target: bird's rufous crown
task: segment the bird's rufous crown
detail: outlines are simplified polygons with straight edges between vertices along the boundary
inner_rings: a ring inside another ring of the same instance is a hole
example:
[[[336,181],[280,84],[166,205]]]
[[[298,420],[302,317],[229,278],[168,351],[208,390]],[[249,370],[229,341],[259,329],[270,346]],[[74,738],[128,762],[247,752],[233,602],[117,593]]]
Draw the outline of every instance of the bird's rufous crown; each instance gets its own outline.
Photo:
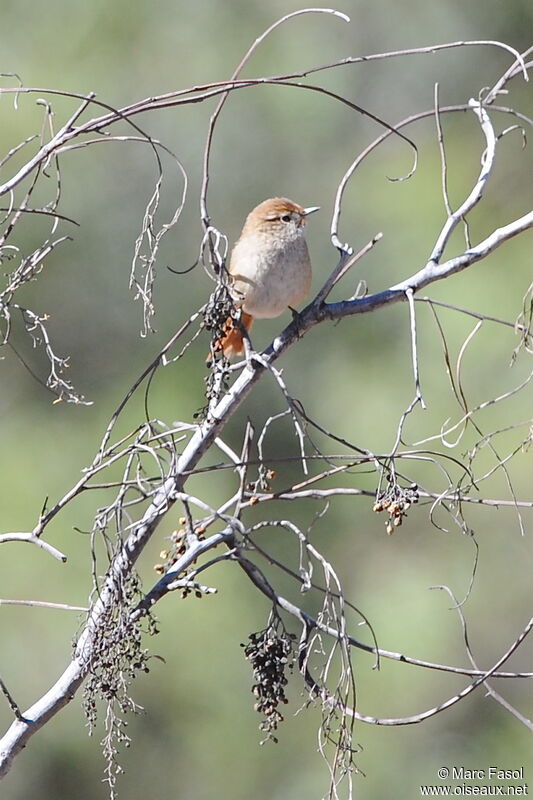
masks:
[[[299,224],[304,223],[307,215],[316,211],[318,207],[305,208],[287,198],[279,197],[267,199],[255,207],[248,216],[246,221],[245,228],[254,227],[261,227],[265,223],[283,221],[285,216],[292,218],[295,214],[299,219]]]

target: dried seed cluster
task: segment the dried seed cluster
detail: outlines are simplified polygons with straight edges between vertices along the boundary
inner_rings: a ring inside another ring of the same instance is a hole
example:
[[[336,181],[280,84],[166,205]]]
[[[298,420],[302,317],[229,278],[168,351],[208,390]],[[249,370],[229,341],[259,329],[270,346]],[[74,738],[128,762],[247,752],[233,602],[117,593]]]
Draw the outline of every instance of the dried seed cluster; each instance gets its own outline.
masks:
[[[389,476],[389,486],[386,491],[380,494],[377,498],[372,510],[378,513],[384,510],[388,512],[389,517],[386,524],[386,530],[389,535],[393,534],[396,527],[400,526],[410,507],[418,502],[419,496],[418,485],[414,482],[408,487],[402,487],[396,483],[394,479]]]
[[[284,718],[278,709],[278,705],[288,703],[285,693],[285,687],[288,681],[285,673],[287,668],[292,669],[294,661],[293,636],[279,632],[271,626],[263,631],[250,634],[249,638],[250,642],[244,648],[245,655],[252,665],[255,682],[252,688],[252,693],[257,699],[254,705],[254,709],[265,717],[258,728],[266,734],[264,741],[270,740],[274,742],[278,741],[274,733]]]
[[[174,530],[170,536],[170,540],[172,544],[170,548],[160,551],[160,557],[163,561],[154,565],[154,569],[158,574],[162,575],[166,573],[186,551],[187,547],[187,534],[190,532],[184,527]],[[193,592],[197,598],[203,597],[203,592],[196,590],[193,585],[182,588],[181,593],[183,599]],[[199,540],[205,537],[206,528],[201,525],[195,527],[193,532],[195,537]],[[185,517],[180,517],[179,522],[180,526],[184,526],[188,523]],[[181,575],[185,579],[189,571],[184,571]]]
[[[274,469],[268,468],[261,464],[258,471],[258,478],[254,481],[248,483],[246,487],[247,491],[251,494],[254,495],[259,492],[268,492],[272,491],[271,482],[276,476],[276,472]],[[249,502],[253,505],[260,501],[256,497],[252,496]]]

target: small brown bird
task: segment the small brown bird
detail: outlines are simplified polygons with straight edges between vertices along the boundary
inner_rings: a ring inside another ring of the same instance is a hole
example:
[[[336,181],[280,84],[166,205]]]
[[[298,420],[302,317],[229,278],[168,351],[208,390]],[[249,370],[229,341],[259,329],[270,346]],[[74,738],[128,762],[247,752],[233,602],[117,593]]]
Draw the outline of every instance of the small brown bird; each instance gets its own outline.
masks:
[[[247,217],[241,234],[232,252],[229,269],[231,281],[230,290],[236,307],[241,309],[241,325],[249,332],[255,318],[273,318],[282,314],[286,309],[298,306],[311,290],[312,268],[305,236],[306,217],[320,208],[316,207],[304,208],[286,198],[272,198],[266,200],[253,209]],[[225,333],[215,347],[228,358],[243,353],[243,333],[230,317],[225,324]]]

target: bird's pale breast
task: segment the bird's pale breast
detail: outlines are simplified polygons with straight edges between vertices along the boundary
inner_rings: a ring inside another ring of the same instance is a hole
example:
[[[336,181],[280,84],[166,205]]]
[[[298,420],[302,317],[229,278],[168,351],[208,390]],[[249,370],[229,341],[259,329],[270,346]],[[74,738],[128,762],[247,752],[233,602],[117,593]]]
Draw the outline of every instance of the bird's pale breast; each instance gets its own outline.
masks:
[[[258,318],[272,318],[280,315],[289,307],[297,307],[310,291],[312,274],[310,260],[306,242],[303,233],[299,236],[275,245],[266,242],[263,235],[242,237],[236,244],[233,251],[229,270],[234,279],[233,288],[235,302],[242,307],[244,311]]]

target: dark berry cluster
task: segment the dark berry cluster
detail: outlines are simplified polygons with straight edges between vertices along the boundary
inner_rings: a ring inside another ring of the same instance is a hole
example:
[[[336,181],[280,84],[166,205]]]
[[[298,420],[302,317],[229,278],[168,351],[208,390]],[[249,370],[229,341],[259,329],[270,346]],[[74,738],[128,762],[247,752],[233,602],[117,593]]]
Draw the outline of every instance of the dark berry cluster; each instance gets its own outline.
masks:
[[[221,281],[217,285],[210,297],[204,312],[204,326],[211,334],[212,345],[209,360],[220,353],[220,348],[217,348],[217,344],[227,331],[236,315],[236,310],[227,283]]]
[[[204,323],[207,330],[220,334],[221,330],[226,321],[228,316],[233,316],[235,313],[234,303],[226,281],[221,280],[217,284],[208,301],[204,313]]]
[[[210,297],[204,311],[204,328],[211,333],[211,341],[210,350],[206,360],[208,367],[212,367],[204,378],[206,403],[192,415],[196,419],[205,420],[208,415],[208,410],[213,401],[218,400],[222,393],[228,390],[229,382],[229,362],[220,346],[221,341],[236,317],[237,312],[226,281],[220,280]]]
[[[89,675],[84,689],[83,706],[90,728],[95,725],[97,712],[97,700],[102,699],[115,707],[122,715],[135,708],[135,704],[131,699],[129,693],[130,684],[139,672],[149,672],[148,661],[148,652],[142,645],[142,631],[139,621],[133,621],[131,611],[136,608],[142,595],[140,580],[133,572],[126,581],[116,587],[115,600],[100,617],[97,628],[94,634],[92,659],[88,667]],[[153,634],[158,632],[154,618],[148,615],[148,633]]]
[[[418,485],[414,482],[408,487],[402,487],[389,475],[389,485],[386,491],[379,494],[373,507],[374,512],[387,511],[389,517],[386,524],[386,530],[389,535],[393,534],[396,527],[400,526],[410,507],[418,502],[419,496]]]
[[[243,647],[245,655],[252,665],[255,682],[252,688],[252,693],[257,699],[253,708],[264,717],[259,727],[266,735],[264,740],[278,741],[274,733],[283,720],[283,716],[278,709],[279,705],[288,703],[285,693],[287,678],[285,673],[287,668],[292,669],[294,660],[293,643],[294,637],[284,633],[279,633],[273,626],[262,631],[250,634],[250,643]]]

